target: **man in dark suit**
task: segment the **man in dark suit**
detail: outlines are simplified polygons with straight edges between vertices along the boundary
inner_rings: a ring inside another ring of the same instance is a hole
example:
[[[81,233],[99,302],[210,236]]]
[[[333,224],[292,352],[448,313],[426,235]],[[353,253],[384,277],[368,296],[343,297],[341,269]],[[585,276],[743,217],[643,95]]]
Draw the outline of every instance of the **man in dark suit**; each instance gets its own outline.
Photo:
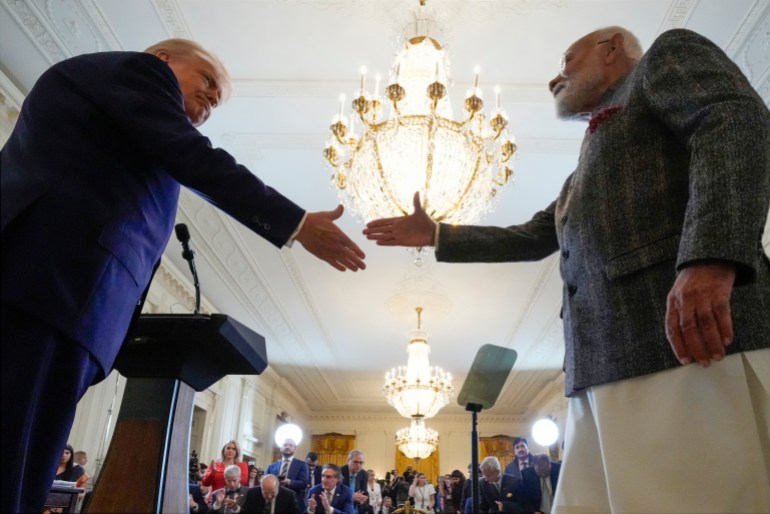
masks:
[[[290,439],[286,439],[282,445],[282,452],[283,458],[269,465],[266,471],[267,474],[271,474],[277,476],[281,486],[286,487],[294,491],[298,498],[304,498],[309,480],[309,472],[307,464],[302,460],[295,457],[296,449],[296,444],[294,440]]]
[[[619,511],[654,512],[762,512],[770,502],[770,470],[765,459],[735,460],[734,455],[770,455],[766,431],[747,428],[765,425],[770,383],[757,381],[770,367],[770,262],[760,243],[770,201],[770,111],[738,67],[713,42],[687,29],[665,31],[644,54],[636,37],[621,27],[606,27],[580,38],[566,50],[559,75],[549,83],[560,118],[589,121],[576,169],[553,202],[526,223],[505,228],[435,224],[415,196],[415,214],[370,222],[364,233],[382,245],[435,246],[438,261],[471,262],[510,262],[542,259],[558,251],[563,282],[566,394],[570,397],[563,471],[554,506],[597,512]],[[713,439],[726,432],[730,439],[713,454]],[[704,478],[702,471],[717,461],[721,472]],[[656,452],[639,452],[637,448],[668,448],[665,460]]]
[[[480,482],[480,495],[479,508],[482,513],[495,513],[502,512],[521,513],[525,512],[524,507],[520,479],[502,473],[500,462],[495,456],[489,456],[482,460],[480,467],[482,478]]]
[[[354,514],[355,510],[352,493],[350,489],[340,482],[340,468],[334,464],[328,463],[323,466],[321,484],[310,489],[306,498],[307,510],[308,514]]]
[[[341,471],[341,483],[347,486],[351,490],[357,512],[362,507],[368,504],[368,473],[363,468],[365,461],[365,456],[363,452],[359,450],[352,450],[348,455],[348,460],[346,465],[342,466]]]
[[[318,457],[317,453],[310,451],[307,455],[305,461],[308,466],[309,474],[309,481],[308,488],[313,487],[316,485],[320,484],[321,478],[321,466],[318,462]]]
[[[548,454],[538,454],[533,457],[533,466],[522,470],[522,494],[524,505],[528,510],[537,514],[550,514],[552,510],[554,496],[557,487],[561,463],[555,462],[551,462]]]
[[[174,226],[180,184],[191,188],[278,248],[297,240],[310,252],[339,269],[363,270],[363,252],[333,224],[343,210],[309,213],[267,185],[221,149],[215,149],[196,128],[206,121],[229,87],[229,76],[219,60],[194,42],[175,39],[154,45],[144,52],[107,52],[78,56],[55,64],[41,76],[26,98],[13,132],[0,154],[2,253],[2,435],[7,451],[3,457],[7,478],[2,487],[1,511],[40,512],[74,417],[75,407],[87,387],[109,373]]]
[[[241,514],[300,514],[300,509],[296,494],[290,489],[279,485],[278,479],[275,475],[267,474],[260,480],[260,486],[250,488],[247,493],[241,509]]]
[[[239,465],[228,465],[224,471],[225,487],[212,492],[210,498],[211,503],[208,509],[208,513],[226,514],[239,514],[249,488],[241,484],[241,471]]]
[[[515,459],[504,468],[504,473],[521,479],[522,475],[522,470],[528,467],[532,466],[532,460],[533,458],[529,450],[527,437],[516,437],[513,441]]]

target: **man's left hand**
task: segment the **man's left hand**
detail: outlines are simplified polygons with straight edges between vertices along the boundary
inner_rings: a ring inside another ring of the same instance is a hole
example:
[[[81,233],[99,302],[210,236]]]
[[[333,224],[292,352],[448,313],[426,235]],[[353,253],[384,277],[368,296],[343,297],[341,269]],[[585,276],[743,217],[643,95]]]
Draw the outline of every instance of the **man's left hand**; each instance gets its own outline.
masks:
[[[668,296],[665,327],[667,337],[676,356],[683,365],[696,361],[703,367],[708,367],[711,361],[720,361],[725,355],[725,347],[733,341],[733,328],[730,307],[730,299],[736,274],[735,266],[724,263],[705,263],[692,265],[680,271]]]

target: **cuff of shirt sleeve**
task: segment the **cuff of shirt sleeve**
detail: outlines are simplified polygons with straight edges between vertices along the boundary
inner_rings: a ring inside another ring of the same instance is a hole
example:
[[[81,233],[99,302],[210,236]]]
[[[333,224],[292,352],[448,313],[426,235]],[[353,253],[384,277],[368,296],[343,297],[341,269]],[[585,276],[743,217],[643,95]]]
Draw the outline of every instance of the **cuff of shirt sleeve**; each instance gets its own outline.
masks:
[[[306,211],[305,213],[297,226],[287,241],[284,246],[291,248],[292,247],[296,237],[301,230],[306,220],[308,214]]]

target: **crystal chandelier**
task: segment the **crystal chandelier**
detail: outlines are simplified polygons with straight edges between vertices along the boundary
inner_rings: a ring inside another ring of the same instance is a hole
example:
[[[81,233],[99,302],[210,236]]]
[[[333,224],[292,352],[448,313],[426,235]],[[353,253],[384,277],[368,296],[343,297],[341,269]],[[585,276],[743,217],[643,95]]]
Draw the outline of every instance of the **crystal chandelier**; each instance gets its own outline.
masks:
[[[446,405],[454,394],[451,375],[436,366],[431,367],[429,361],[430,348],[427,341],[425,332],[421,331],[421,306],[416,308],[418,320],[417,329],[412,334],[407,350],[408,356],[407,365],[392,369],[385,374],[384,394],[388,402],[392,406],[403,416],[409,418],[430,418],[436,415],[440,409]]]
[[[396,446],[409,458],[417,460],[426,458],[431,455],[438,445],[438,434],[435,430],[427,428],[422,418],[417,417],[412,419],[410,426],[400,429],[396,434]]]
[[[334,116],[330,127],[332,135],[325,145],[324,156],[332,171],[332,179],[344,204],[366,222],[378,218],[404,215],[412,212],[413,194],[419,190],[423,207],[434,220],[450,223],[476,223],[483,214],[491,210],[498,190],[510,182],[513,174],[509,161],[516,151],[516,144],[507,131],[508,116],[500,106],[500,89],[496,87],[496,106],[488,115],[483,112],[483,92],[478,86],[478,68],[473,87],[467,91],[464,104],[467,117],[455,122],[447,92],[449,77],[449,60],[444,49],[434,38],[419,35],[410,39],[396,56],[391,66],[389,85],[383,90],[390,105],[390,117],[383,118],[383,98],[380,94],[380,76],[376,76],[373,94],[366,89],[366,69],[362,69],[360,88],[354,93],[350,118],[344,114],[345,96],[340,96],[340,112]]]

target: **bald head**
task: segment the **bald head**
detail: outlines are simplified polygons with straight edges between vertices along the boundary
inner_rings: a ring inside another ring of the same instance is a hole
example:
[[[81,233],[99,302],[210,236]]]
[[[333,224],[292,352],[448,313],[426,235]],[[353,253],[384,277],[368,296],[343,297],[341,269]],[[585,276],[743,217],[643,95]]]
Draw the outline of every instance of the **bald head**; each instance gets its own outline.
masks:
[[[549,88],[555,98],[558,117],[565,119],[587,119],[591,111],[599,102],[610,86],[626,75],[635,67],[643,54],[638,39],[630,32],[622,27],[612,26],[593,31],[574,42],[564,53],[559,73],[549,84]]]

